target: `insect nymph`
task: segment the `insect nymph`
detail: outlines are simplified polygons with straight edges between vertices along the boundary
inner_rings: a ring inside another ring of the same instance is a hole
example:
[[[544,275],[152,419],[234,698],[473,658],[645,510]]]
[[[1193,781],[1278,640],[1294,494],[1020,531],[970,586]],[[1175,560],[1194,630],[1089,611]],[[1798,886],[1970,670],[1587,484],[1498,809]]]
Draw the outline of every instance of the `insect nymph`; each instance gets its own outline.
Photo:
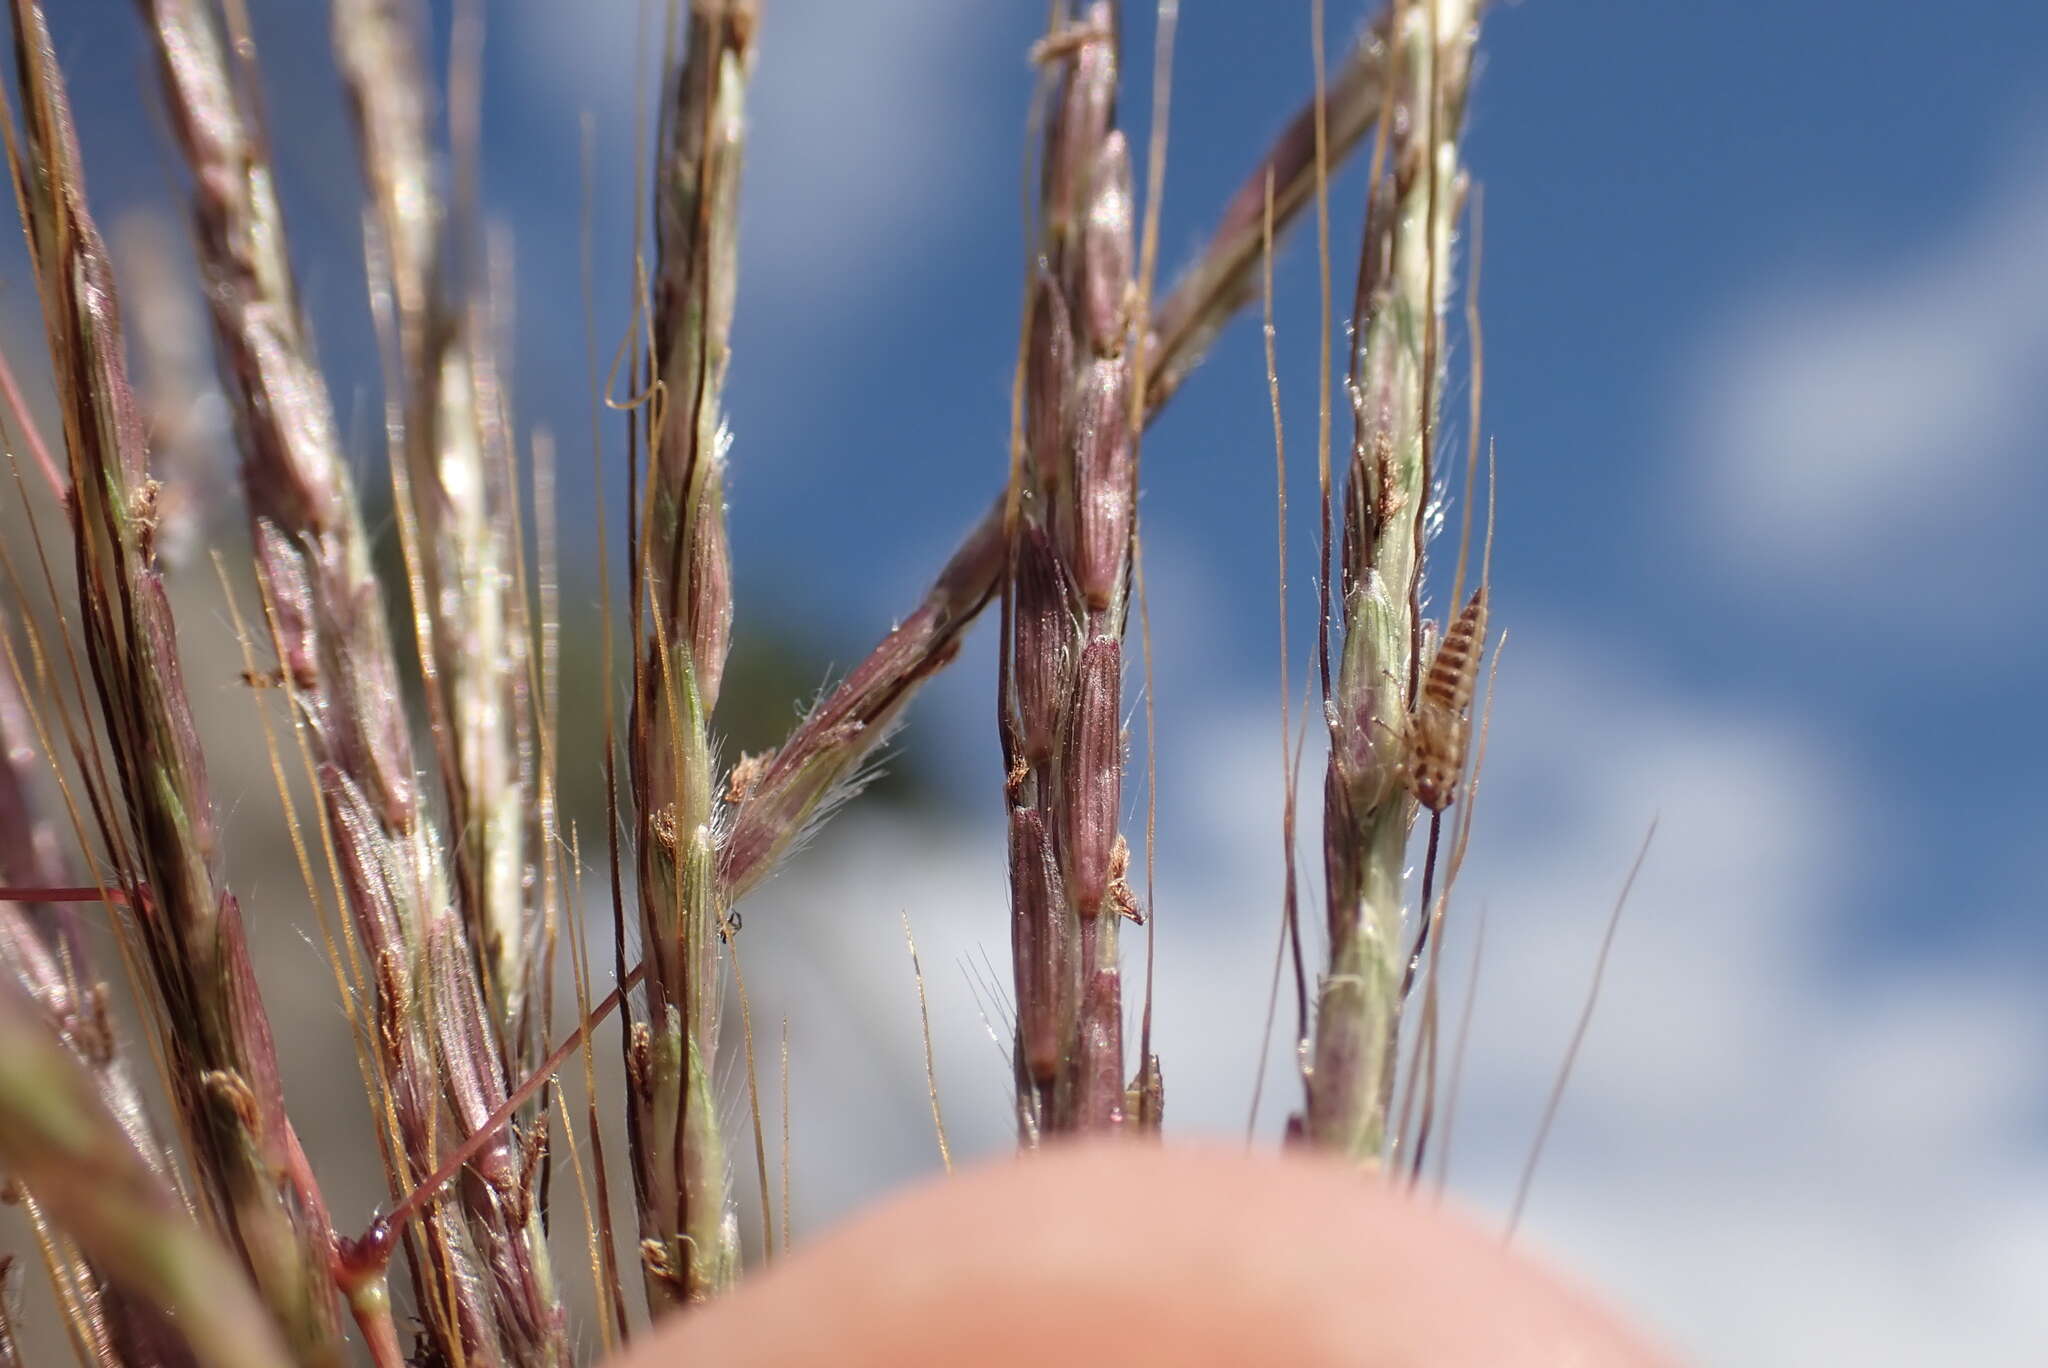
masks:
[[[1418,801],[1433,812],[1441,812],[1453,802],[1464,766],[1470,728],[1468,712],[1476,684],[1477,669],[1484,642],[1487,612],[1486,591],[1483,584],[1448,628],[1423,677],[1410,725],[1409,784]]]

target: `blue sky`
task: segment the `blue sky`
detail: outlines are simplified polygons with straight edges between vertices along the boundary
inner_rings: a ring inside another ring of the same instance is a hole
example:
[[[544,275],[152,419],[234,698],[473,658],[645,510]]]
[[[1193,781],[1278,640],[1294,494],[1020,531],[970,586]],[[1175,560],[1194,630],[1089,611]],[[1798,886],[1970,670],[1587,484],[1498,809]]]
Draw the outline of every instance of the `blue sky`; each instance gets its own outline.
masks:
[[[2014,1362],[2048,1335],[2037,1291],[2048,1265],[2041,848],[2048,655],[2035,602],[2048,567],[2035,515],[2048,499],[2039,435],[2048,419],[2048,106],[2038,81],[2048,10],[2002,3],[1727,6],[1533,0],[1488,15],[1467,153],[1484,191],[1485,433],[1500,449],[1495,619],[1510,635],[1466,906],[1491,918],[1459,1184],[1484,1209],[1502,1207],[1589,972],[1599,924],[1645,826],[1662,822],[1526,1230],[1706,1362]],[[915,595],[1000,480],[1019,292],[1018,170],[1038,2],[770,0],[755,94],[731,409],[738,613],[846,665]],[[1256,329],[1239,326],[1151,434],[1143,480],[1159,695],[1162,1024],[1172,1120],[1225,1135],[1242,1128],[1279,878],[1272,445]],[[851,814],[770,891],[747,924],[787,973],[763,997],[790,1015],[799,1053],[799,1154],[815,1157],[814,1220],[928,1165],[895,913],[913,915],[931,967],[1004,945],[988,632],[928,695],[902,745],[960,802],[936,825]],[[491,206],[516,241],[519,407],[575,445],[588,424],[578,240],[580,113],[595,129],[601,351],[617,336],[632,187],[633,5],[494,5],[484,167]],[[1185,256],[1310,78],[1306,3],[1183,7],[1163,238],[1167,271]],[[362,450],[373,445],[350,149],[318,26],[280,0],[256,5],[305,287]],[[93,184],[108,212],[173,196],[128,10],[108,3],[65,15],[59,53],[75,75]],[[934,972],[941,1068],[970,1148],[1000,1145],[1002,1072],[960,972]],[[1279,263],[1277,310],[1293,470],[1312,470],[1316,305],[1313,241],[1298,234]],[[1143,126],[1150,21],[1135,7],[1127,118]],[[1310,543],[1293,547],[1295,644],[1311,640]],[[1358,176],[1337,187],[1336,258],[1356,247]],[[571,536],[592,509],[566,470]],[[1295,531],[1307,533],[1313,483],[1295,481]],[[1334,45],[1366,12],[1332,0]],[[861,1048],[832,1043],[852,1011]]]

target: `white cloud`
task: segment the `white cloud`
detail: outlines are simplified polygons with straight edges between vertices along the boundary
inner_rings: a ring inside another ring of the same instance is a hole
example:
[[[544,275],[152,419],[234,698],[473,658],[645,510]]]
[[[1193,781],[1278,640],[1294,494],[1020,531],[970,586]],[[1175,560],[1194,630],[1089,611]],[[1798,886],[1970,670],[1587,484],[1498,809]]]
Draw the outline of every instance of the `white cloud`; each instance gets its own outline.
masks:
[[[1599,1013],[1529,1211],[1529,1228],[1708,1363],[2013,1361],[2048,1330],[2048,1317],[2006,1262],[2041,1270],[2041,1240],[2009,1214],[2048,1199],[2048,1160],[2030,1126],[2044,1099],[2036,1067],[2048,1018],[2028,977],[1998,964],[1943,959],[1932,912],[1924,964],[1859,975],[1844,969],[1860,930],[1846,901],[1853,861],[1885,857],[1874,819],[1855,800],[1868,786],[1808,735],[1770,719],[1670,698],[1581,642],[1556,651],[1510,647],[1492,806],[1476,849],[1470,889],[1494,905],[1471,1077],[1480,1112],[1502,1129],[1460,1147],[1469,1192],[1493,1204],[1504,1203],[1573,1014],[1631,842],[1652,813],[1661,817],[1656,842],[1623,924]]]
[[[2048,1256],[2048,1165],[2029,1126],[2044,1100],[2037,1073],[2048,1017],[2026,977],[1995,965],[1930,960],[1924,968],[1857,978],[1839,967],[1857,926],[1844,900],[1852,861],[1873,847],[1855,773],[1808,733],[1773,718],[1673,697],[1600,645],[1535,631],[1510,646],[1463,914],[1490,906],[1489,944],[1456,1146],[1456,1186],[1485,1209],[1503,1211],[1586,986],[1602,923],[1646,824],[1659,817],[1659,836],[1622,928],[1602,1004],[1536,1187],[1524,1233],[1704,1362],[2008,1362],[2048,1333],[2036,1293]],[[939,1080],[956,1151],[989,1152],[1007,1145],[1006,1078],[960,967],[985,952],[1006,975],[1005,899],[993,792],[986,812],[915,829],[854,811],[747,913],[757,1023],[790,1013],[796,1052],[798,1214],[808,1227],[934,1165],[911,980],[896,913],[911,910],[931,991]],[[1278,883],[1277,760],[1271,705],[1204,701],[1177,724],[1204,737],[1162,796],[1159,1034],[1172,1132],[1242,1133],[1267,989]],[[1268,1076],[1267,1133],[1298,1089],[1284,1068]],[[1453,936],[1454,979],[1471,947],[1469,922]],[[1137,937],[1127,940],[1131,1000],[1141,967]],[[1313,834],[1318,802],[1310,784],[1302,820]]]
[[[2037,138],[2014,150],[2004,174],[1972,203],[1955,205],[1930,239],[1868,258],[1802,265],[1762,280],[1703,350],[1687,421],[1692,432],[1685,516],[1740,575],[1771,582],[1798,610],[1933,607],[1968,613],[1975,604],[1994,614],[2029,537],[2031,513],[2048,495],[2048,475],[2036,458],[2048,403],[2038,379],[2048,365],[2048,273],[2040,270],[2040,243],[2048,237],[2048,180]]]

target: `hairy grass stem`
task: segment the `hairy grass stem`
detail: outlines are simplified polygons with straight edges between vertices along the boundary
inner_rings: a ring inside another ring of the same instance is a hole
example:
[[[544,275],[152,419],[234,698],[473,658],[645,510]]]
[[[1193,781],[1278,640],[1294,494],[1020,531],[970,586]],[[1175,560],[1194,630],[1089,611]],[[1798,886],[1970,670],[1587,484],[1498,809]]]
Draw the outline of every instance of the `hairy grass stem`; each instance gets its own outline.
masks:
[[[1470,0],[1429,0],[1394,6],[1388,37],[1390,69],[1381,133],[1386,153],[1375,152],[1353,322],[1354,348],[1349,386],[1355,435],[1342,490],[1334,617],[1342,626],[1334,680],[1324,666],[1330,757],[1326,776],[1324,850],[1329,958],[1319,989],[1304,1122],[1308,1139],[1363,1161],[1378,1161],[1386,1146],[1400,990],[1408,842],[1418,805],[1410,786],[1417,755],[1413,722],[1425,654],[1418,609],[1424,552],[1421,536],[1430,489],[1448,262],[1463,191],[1458,144],[1478,14]]]

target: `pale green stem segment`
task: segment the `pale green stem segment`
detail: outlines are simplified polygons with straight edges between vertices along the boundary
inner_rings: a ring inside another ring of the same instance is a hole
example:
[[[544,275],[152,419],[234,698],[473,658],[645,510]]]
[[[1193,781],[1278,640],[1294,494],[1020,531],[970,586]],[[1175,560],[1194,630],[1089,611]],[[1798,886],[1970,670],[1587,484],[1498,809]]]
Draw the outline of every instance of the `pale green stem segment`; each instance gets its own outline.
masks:
[[[1480,5],[1477,0],[1412,0],[1396,6],[1390,24],[1390,76],[1395,113],[1387,129],[1386,177],[1371,189],[1358,293],[1357,348],[1350,391],[1357,433],[1342,500],[1341,651],[1327,709],[1332,752],[1325,788],[1325,852],[1330,960],[1319,990],[1307,1086],[1306,1134],[1311,1141],[1369,1164],[1384,1155],[1400,992],[1407,848],[1418,806],[1405,784],[1413,685],[1420,663],[1415,593],[1424,553],[1420,541],[1443,359],[1443,312],[1451,279],[1451,245],[1463,194],[1458,142]]]

